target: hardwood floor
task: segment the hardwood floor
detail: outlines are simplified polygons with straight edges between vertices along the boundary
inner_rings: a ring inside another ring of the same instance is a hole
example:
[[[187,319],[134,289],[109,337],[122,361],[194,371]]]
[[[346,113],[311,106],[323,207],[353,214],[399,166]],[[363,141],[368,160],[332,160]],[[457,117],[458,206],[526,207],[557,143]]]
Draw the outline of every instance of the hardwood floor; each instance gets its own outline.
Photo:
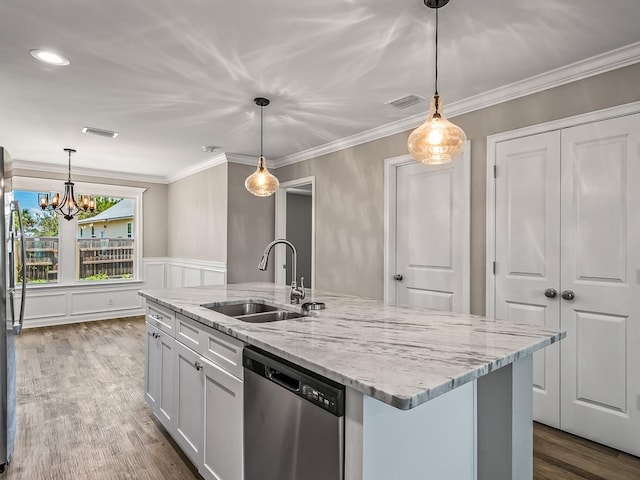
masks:
[[[143,394],[144,358],[144,317],[26,330],[17,340],[17,395],[18,433],[13,460],[3,480],[25,480],[200,479],[192,464],[187,460],[160,426],[144,403]],[[640,480],[640,459],[536,423],[534,430],[534,480]]]
[[[534,427],[534,480],[640,480],[640,458],[636,457],[558,430],[536,423]]]
[[[191,464],[183,459],[144,403],[143,394],[144,360],[144,317],[25,330],[17,340],[17,401],[18,431],[14,457],[4,478],[26,480],[199,479]]]

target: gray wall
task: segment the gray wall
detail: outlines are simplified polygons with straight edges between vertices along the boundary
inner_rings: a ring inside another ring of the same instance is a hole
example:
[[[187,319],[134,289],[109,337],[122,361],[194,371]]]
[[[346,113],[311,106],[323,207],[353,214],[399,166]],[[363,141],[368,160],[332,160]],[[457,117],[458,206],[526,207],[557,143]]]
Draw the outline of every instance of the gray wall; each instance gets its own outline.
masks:
[[[311,258],[312,236],[312,196],[287,192],[286,233],[286,238],[296,246],[297,254],[297,282],[301,276],[305,278],[305,287],[313,287],[311,284]],[[287,264],[286,283],[290,285],[291,281],[292,268],[291,251],[287,247]]]
[[[249,281],[266,281],[273,282],[274,276],[271,266],[274,261],[270,261],[270,268],[265,272],[261,272],[256,268],[265,247],[274,238],[275,226],[275,197],[256,197],[245,189],[244,182],[247,176],[254,172],[257,167],[228,163],[228,182],[227,279],[228,283],[235,283]]]
[[[275,173],[281,182],[312,175],[316,176],[316,272],[317,288],[381,299],[383,294],[383,167],[385,159],[407,153],[406,140],[410,132],[403,132],[392,136],[277,169]],[[464,129],[471,142],[471,313],[485,314],[486,137],[493,134],[604,108],[640,100],[640,64],[634,65],[466,114],[452,119]]]
[[[227,262],[227,164],[222,164],[176,181],[168,185],[166,218],[167,228],[167,248],[169,257],[222,262]]]
[[[74,176],[73,180],[80,182],[94,183],[146,188],[143,197],[143,257],[167,257],[167,185],[163,184],[139,182],[88,176]],[[15,168],[12,172],[13,176],[45,178],[60,180],[62,190],[62,184],[67,178],[64,173],[37,172]]]
[[[253,196],[244,187],[245,178],[254,171],[255,167],[229,163],[225,163],[173,182],[168,187],[167,221],[170,226],[167,233],[168,243],[168,256],[185,259],[227,262],[227,283],[251,281],[273,281],[273,271],[261,272],[256,267],[266,244],[274,238],[274,197],[262,198]]]

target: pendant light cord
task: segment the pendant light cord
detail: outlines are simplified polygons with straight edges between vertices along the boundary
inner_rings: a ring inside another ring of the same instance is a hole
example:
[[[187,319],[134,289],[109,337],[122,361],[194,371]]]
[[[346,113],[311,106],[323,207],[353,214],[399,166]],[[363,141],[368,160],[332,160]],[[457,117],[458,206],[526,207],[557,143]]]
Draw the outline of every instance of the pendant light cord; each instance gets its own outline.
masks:
[[[260,157],[263,157],[263,114],[264,106],[261,105],[260,108]]]
[[[436,18],[435,39],[435,95],[438,96],[438,23],[439,25],[438,19],[438,15],[439,5],[437,0],[436,0],[436,4],[435,13]]]

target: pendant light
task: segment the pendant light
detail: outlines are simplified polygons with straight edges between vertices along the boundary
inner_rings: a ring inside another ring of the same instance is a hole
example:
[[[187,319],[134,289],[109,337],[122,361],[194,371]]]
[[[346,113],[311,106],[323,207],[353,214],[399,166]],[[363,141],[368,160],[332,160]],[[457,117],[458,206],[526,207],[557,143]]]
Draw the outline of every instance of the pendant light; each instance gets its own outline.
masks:
[[[259,97],[254,99],[254,103],[260,107],[260,154],[256,171],[245,179],[245,186],[248,191],[254,195],[262,197],[271,195],[275,193],[279,186],[279,182],[277,178],[268,171],[263,153],[263,111],[264,107],[269,105],[270,101],[265,98]]]
[[[77,202],[74,191],[74,184],[71,180],[71,154],[76,152],[76,149],[66,148],[63,150],[68,153],[68,178],[65,184],[64,195],[61,201],[59,193],[52,194],[52,198],[49,202],[49,194],[43,193],[38,193],[38,202],[42,210],[52,209],[69,221],[82,211],[86,212],[88,211],[93,212],[96,207],[96,203],[95,199],[87,195],[78,196]]]
[[[445,118],[443,112],[443,104],[438,92],[438,10],[447,4],[450,0],[424,0],[425,6],[435,9],[435,92],[431,100],[430,112],[425,122],[411,133],[408,140],[408,148],[411,155],[417,160],[423,163],[433,165],[448,163],[460,153],[466,140],[466,135],[462,129]]]

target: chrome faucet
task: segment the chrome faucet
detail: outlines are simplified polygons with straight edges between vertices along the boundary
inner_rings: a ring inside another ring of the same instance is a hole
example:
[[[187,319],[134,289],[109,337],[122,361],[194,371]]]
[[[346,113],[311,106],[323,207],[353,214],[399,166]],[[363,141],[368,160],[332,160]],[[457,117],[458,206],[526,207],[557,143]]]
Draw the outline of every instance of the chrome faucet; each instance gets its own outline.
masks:
[[[304,281],[304,277],[301,277],[300,282],[300,287],[297,286],[297,251],[294,245],[289,241],[285,239],[276,239],[268,244],[258,265],[258,270],[265,271],[267,268],[269,255],[273,247],[277,244],[284,244],[290,247],[292,251],[292,259],[293,263],[292,270],[292,277],[290,295],[291,304],[299,304],[301,299],[305,299]]]

